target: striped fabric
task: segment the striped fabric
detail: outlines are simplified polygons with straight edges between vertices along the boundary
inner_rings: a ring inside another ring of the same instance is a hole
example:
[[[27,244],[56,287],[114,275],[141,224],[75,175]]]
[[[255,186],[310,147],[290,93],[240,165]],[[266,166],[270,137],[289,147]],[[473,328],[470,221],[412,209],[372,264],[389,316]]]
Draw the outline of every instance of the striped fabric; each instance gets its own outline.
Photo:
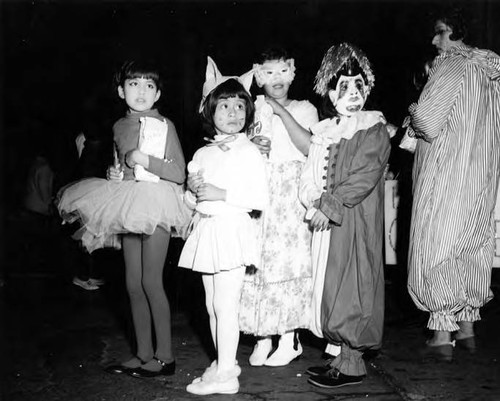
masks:
[[[493,52],[471,48],[464,45],[439,55],[434,61],[428,82],[423,91],[417,104],[410,106],[413,132],[418,139],[413,175],[414,183],[414,197],[411,230],[408,281],[409,292],[419,309],[430,312],[428,328],[432,330],[454,331],[458,329],[457,321],[475,321],[480,319],[479,308],[491,299],[490,282],[494,248],[494,208],[499,178],[500,158],[500,58]]]

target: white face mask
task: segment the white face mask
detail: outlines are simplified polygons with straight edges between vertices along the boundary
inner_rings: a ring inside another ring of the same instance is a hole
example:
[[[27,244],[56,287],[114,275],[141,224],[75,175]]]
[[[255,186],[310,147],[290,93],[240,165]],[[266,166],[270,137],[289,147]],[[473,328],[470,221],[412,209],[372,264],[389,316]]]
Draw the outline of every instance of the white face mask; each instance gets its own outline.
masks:
[[[259,87],[263,87],[265,85],[270,85],[276,83],[281,83],[290,84],[293,80],[295,76],[295,72],[294,59],[289,59],[285,61],[281,60],[271,61],[267,61],[262,64],[254,64],[256,82]]]
[[[359,74],[353,77],[345,76],[341,76],[337,83],[336,90],[330,90],[328,94],[331,101],[337,111],[340,115],[351,116],[362,109],[366,100],[367,87],[361,74]]]

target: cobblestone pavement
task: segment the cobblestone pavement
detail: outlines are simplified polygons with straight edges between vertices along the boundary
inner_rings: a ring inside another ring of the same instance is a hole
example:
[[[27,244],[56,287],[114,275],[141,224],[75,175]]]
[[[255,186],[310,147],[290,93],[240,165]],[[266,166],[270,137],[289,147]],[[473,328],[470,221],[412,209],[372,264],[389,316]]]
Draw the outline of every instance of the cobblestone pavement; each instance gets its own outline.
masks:
[[[187,393],[184,388],[209,365],[211,352],[206,314],[203,305],[201,284],[198,276],[169,264],[164,282],[173,308],[173,335],[178,369],[174,376],[165,378],[141,379],[106,374],[102,368],[113,362],[123,360],[130,354],[129,343],[131,333],[120,259],[117,252],[106,275],[107,282],[99,291],[86,291],[71,284],[69,280],[51,272],[8,271],[4,282],[1,305],[4,349],[2,398],[7,401],[109,401],[126,400],[155,401],[200,399],[215,400],[379,400],[383,401],[402,400],[500,400],[499,336],[500,316],[500,300],[494,299],[483,309],[483,319],[477,326],[479,351],[473,356],[456,348],[452,363],[439,363],[421,360],[418,351],[424,343],[426,316],[416,311],[406,294],[400,268],[394,266],[386,268],[386,316],[384,345],[382,351],[368,359],[369,374],[361,385],[349,386],[336,390],[322,390],[308,384],[305,368],[321,363],[322,343],[305,330],[300,333],[304,351],[302,357],[283,368],[251,367],[247,363],[254,341],[250,336],[242,336],[237,357],[242,369],[240,393],[234,395],[218,395],[199,397]],[[500,291],[499,268],[494,274],[493,289],[498,297]]]

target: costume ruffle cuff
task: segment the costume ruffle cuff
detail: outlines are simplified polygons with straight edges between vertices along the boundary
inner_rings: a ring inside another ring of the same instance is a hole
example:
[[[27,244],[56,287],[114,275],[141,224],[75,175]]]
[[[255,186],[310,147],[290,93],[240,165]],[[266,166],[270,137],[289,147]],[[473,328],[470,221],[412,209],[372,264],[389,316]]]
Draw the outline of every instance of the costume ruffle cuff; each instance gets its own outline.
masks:
[[[481,320],[479,308],[474,308],[470,306],[465,306],[461,311],[456,314],[456,321],[461,322],[461,321],[468,322],[473,322]]]
[[[346,346],[342,346],[341,352],[330,364],[330,368],[335,368],[345,375],[354,376],[363,376],[367,373],[365,364],[362,358],[363,354],[362,352],[352,349]]]
[[[332,221],[337,225],[341,225],[343,220],[343,216],[344,206],[342,200],[333,194],[323,193],[320,199],[319,209]]]
[[[457,323],[456,315],[452,313],[448,312],[431,312],[427,327],[431,330],[444,331],[452,332],[460,329]]]

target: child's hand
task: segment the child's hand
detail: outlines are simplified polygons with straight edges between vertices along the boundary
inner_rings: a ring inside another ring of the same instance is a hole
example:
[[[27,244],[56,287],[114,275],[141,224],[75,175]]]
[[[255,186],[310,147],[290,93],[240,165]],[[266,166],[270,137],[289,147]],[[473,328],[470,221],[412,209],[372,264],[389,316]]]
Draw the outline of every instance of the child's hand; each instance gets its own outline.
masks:
[[[287,111],[286,110],[280,103],[279,103],[274,99],[270,97],[266,96],[265,99],[268,104],[272,107],[274,114],[280,116]]]
[[[226,200],[226,190],[220,188],[208,183],[203,183],[198,186],[196,193],[198,202],[205,201],[209,201]]]
[[[271,140],[268,138],[262,135],[258,135],[251,139],[251,140],[257,147],[261,154],[267,157],[268,157],[271,149]]]
[[[193,193],[196,193],[199,186],[204,182],[202,174],[199,170],[197,173],[189,173],[188,175],[187,182],[187,186],[189,190]]]
[[[107,179],[113,181],[122,181],[123,179],[123,170],[120,165],[120,164],[115,165],[117,166],[109,166],[107,170]]]
[[[316,210],[316,211],[310,221],[310,224],[314,231],[322,231],[330,229],[330,221],[328,217],[320,210]]]
[[[125,162],[128,167],[132,168],[137,164],[138,164],[146,168],[148,168],[149,164],[149,156],[137,149],[134,149],[130,151],[125,155]]]

